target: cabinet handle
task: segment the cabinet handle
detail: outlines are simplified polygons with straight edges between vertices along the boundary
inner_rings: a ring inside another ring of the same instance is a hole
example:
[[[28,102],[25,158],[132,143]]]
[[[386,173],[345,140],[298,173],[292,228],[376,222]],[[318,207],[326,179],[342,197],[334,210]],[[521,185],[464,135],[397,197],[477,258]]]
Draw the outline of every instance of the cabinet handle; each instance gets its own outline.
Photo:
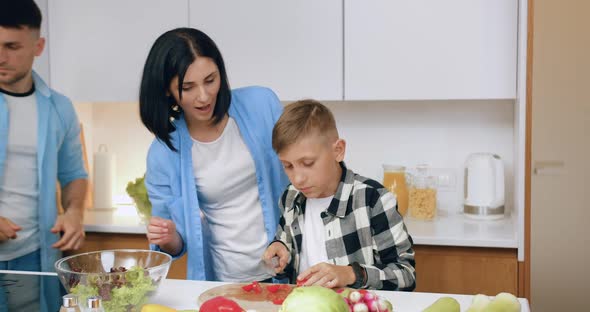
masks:
[[[559,161],[552,160],[550,161],[535,161],[533,173],[536,175],[561,175],[565,174],[565,165],[564,161],[559,160]]]

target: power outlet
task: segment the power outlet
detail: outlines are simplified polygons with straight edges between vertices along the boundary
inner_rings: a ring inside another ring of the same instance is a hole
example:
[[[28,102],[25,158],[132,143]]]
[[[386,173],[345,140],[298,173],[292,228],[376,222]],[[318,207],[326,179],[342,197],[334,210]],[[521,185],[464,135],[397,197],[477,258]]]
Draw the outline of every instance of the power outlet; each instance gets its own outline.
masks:
[[[452,192],[456,190],[457,181],[456,178],[456,174],[454,170],[449,168],[431,168],[431,174],[436,177],[437,188],[439,191],[443,191]]]

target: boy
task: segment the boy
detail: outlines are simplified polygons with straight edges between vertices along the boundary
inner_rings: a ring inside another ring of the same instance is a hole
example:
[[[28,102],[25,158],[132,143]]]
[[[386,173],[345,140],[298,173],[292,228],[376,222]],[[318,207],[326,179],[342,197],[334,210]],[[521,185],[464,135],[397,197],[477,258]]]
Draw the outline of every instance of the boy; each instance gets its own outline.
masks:
[[[345,141],[339,138],[333,115],[327,107],[314,100],[304,100],[288,105],[273,129],[272,144],[280,159],[291,182],[278,202],[282,213],[275,238],[263,255],[263,259],[268,262],[275,256],[279,259],[275,272],[290,272],[300,285],[319,285],[331,288],[340,287],[367,288],[391,290],[413,290],[415,286],[414,254],[412,240],[397,209],[395,197],[378,182],[360,176],[347,169],[343,162],[345,151]]]

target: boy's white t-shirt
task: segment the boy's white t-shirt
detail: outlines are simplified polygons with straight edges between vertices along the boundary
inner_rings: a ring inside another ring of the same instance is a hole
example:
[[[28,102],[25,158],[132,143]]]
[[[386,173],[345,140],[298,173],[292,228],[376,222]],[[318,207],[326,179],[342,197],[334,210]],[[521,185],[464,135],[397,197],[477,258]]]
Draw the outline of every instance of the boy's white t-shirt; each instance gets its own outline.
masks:
[[[316,264],[329,261],[328,260],[325,242],[325,227],[321,215],[321,213],[327,210],[334,196],[328,196],[330,197],[318,198],[307,198],[305,207],[304,220],[302,228],[302,248],[300,255],[299,273]]]
[[[218,280],[232,282],[251,282],[255,280],[262,280],[272,277],[266,272],[261,258],[268,244],[268,238],[265,230],[263,214],[259,196],[255,165],[253,159],[242,138],[235,121],[230,117],[220,137],[212,142],[200,142],[193,139],[192,158],[196,185],[203,218],[203,229],[211,238],[208,243],[212,258],[213,269]]]

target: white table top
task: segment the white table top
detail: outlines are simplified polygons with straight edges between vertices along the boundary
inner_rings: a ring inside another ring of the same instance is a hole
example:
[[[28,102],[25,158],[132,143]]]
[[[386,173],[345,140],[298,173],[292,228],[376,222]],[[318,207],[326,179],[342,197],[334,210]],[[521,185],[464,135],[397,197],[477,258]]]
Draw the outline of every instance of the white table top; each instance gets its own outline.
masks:
[[[157,293],[150,301],[152,303],[157,303],[177,309],[194,309],[198,308],[198,299],[199,295],[208,289],[225,284],[226,283],[220,282],[190,281],[184,280],[167,279],[162,281]],[[473,296],[469,295],[442,294],[432,293],[404,292],[390,291],[377,291],[378,296],[385,298],[391,302],[396,312],[413,312],[420,311],[430,305],[439,298],[447,296],[455,298],[461,306],[461,311],[466,311],[470,305]],[[528,300],[519,297],[522,312],[530,312]]]

